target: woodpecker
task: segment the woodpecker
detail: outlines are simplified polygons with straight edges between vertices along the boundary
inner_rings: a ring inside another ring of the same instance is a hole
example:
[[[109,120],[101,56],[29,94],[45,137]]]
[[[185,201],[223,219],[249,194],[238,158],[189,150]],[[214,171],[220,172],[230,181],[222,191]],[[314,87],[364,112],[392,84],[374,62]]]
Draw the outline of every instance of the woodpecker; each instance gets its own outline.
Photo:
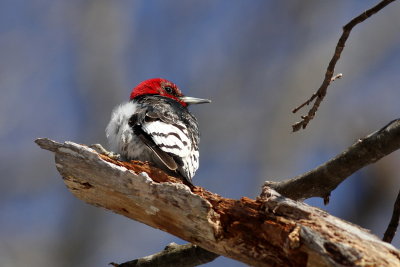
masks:
[[[157,167],[171,173],[175,173],[192,186],[192,179],[199,165],[199,133],[197,119],[188,111],[188,104],[210,103],[210,100],[184,96],[175,84],[165,79],[159,78],[154,78],[142,82],[133,89],[130,95],[130,101],[117,106],[112,112],[111,119],[106,129],[106,134],[112,151],[119,153],[123,160],[136,160],[153,162]]]

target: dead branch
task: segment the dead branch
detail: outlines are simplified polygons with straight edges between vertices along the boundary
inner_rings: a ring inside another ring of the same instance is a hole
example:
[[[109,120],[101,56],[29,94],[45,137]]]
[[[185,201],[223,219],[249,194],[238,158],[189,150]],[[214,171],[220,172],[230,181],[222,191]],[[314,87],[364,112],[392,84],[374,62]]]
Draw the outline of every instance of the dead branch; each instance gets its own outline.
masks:
[[[383,0],[375,6],[359,15],[353,19],[343,27],[343,32],[336,46],[334,54],[330,61],[326,71],[324,79],[321,85],[317,91],[306,101],[302,104],[295,108],[292,112],[295,113],[303,107],[310,104],[314,99],[315,101],[312,107],[309,111],[307,115],[301,116],[302,120],[292,125],[293,133],[301,129],[305,129],[309,122],[314,118],[315,114],[326,95],[327,89],[331,82],[336,64],[339,59],[344,48],[351,31],[356,25],[364,21],[382,9],[395,0]]]
[[[257,200],[246,198],[238,200],[224,198],[198,187],[189,188],[178,180],[145,163],[116,161],[85,146],[70,142],[60,143],[47,139],[39,139],[35,141],[43,148],[55,152],[56,166],[69,190],[78,198],[90,204],[108,209],[132,219],[162,230],[195,244],[209,251],[232,258],[250,265],[261,266],[400,266],[400,252],[391,245],[380,240],[366,230],[337,218],[321,210],[284,197],[269,188],[264,188],[263,195]]]
[[[164,250],[158,253],[138,259],[120,264],[112,263],[110,264],[116,267],[153,267],[151,266],[164,267],[176,266],[187,267],[192,267],[204,264],[213,261],[218,255],[203,249],[197,245],[191,244],[179,245],[175,243],[170,243]]]
[[[384,234],[383,241],[385,241],[391,243],[396,232],[399,224],[400,216],[400,190],[395,201],[395,202],[391,219],[387,228],[387,229]]]
[[[281,194],[295,200],[306,199],[312,197],[321,197],[325,199],[329,197],[330,193],[341,183],[352,174],[362,168],[370,164],[375,162],[400,148],[400,119],[392,121],[381,129],[359,140],[343,152],[327,162],[304,174],[295,177],[291,179],[280,182],[275,182],[267,181],[264,186],[272,188]]]

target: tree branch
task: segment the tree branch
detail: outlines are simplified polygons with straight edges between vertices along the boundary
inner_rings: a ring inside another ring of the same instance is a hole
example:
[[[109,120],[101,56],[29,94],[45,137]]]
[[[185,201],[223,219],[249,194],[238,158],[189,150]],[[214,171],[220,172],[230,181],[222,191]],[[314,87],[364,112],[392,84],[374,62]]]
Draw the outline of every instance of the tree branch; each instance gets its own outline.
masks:
[[[385,231],[384,235],[383,240],[384,241],[391,243],[394,236],[397,230],[399,224],[400,214],[400,190],[395,201],[395,202],[391,219],[386,231]]]
[[[285,181],[277,182],[267,181],[263,186],[270,187],[277,191],[281,194],[295,200],[306,199],[312,197],[320,197],[327,199],[332,191],[349,176],[360,169],[378,160],[400,148],[400,119],[392,121],[381,129],[359,140],[343,152],[327,162],[306,173]]]
[[[362,22],[376,13],[395,0],[383,0],[372,8],[364,12],[358,16],[353,19],[343,27],[343,32],[336,46],[334,54],[330,61],[326,71],[324,80],[318,90],[305,102],[291,111],[295,113],[303,107],[310,104],[314,99],[315,101],[312,107],[309,111],[307,115],[301,117],[302,120],[292,125],[293,133],[301,129],[301,128],[305,129],[309,122],[314,118],[315,114],[326,95],[328,87],[333,79],[332,79],[337,61],[338,61],[344,48],[351,31],[356,25]]]
[[[178,179],[172,177],[146,163],[116,161],[85,146],[70,142],[58,143],[48,139],[39,139],[35,141],[43,148],[55,152],[56,166],[69,190],[78,198],[92,205],[103,207],[130,218],[167,232],[197,245],[209,251],[232,258],[250,265],[261,266],[400,266],[400,252],[390,244],[384,242],[364,229],[336,218],[321,210],[284,197],[269,188],[265,188],[261,198],[254,200],[245,197],[239,200],[224,198],[196,186],[191,189],[185,185]]]
[[[216,254],[203,249],[197,245],[191,244],[179,245],[175,243],[170,243],[163,251],[155,254],[131,261],[126,262],[121,264],[112,263],[110,264],[116,267],[149,267],[153,266],[162,267],[178,266],[183,267],[191,267],[201,265],[212,261],[220,255]]]

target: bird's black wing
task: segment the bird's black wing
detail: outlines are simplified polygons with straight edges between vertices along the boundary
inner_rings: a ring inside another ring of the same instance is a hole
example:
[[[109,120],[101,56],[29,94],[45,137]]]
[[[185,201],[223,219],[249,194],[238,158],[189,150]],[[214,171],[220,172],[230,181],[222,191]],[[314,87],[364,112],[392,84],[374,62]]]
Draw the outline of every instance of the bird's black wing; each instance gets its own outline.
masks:
[[[177,170],[190,184],[192,176],[198,167],[198,138],[197,123],[192,115],[185,109],[179,106],[180,104],[167,99],[160,101],[160,99],[155,99],[148,97],[142,101],[142,105],[139,105],[137,113],[131,119],[130,124],[133,128],[135,133],[157,156],[165,165],[169,170]],[[188,127],[194,128],[190,132]]]

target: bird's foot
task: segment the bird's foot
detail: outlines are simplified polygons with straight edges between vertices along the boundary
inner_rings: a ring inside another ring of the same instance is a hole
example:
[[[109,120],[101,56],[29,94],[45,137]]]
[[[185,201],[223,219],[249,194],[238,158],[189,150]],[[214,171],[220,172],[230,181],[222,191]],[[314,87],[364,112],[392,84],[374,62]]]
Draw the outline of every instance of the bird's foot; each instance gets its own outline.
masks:
[[[100,154],[106,155],[107,156],[112,159],[116,160],[120,160],[121,159],[121,155],[107,150],[100,144],[93,144],[89,146],[91,148]]]

